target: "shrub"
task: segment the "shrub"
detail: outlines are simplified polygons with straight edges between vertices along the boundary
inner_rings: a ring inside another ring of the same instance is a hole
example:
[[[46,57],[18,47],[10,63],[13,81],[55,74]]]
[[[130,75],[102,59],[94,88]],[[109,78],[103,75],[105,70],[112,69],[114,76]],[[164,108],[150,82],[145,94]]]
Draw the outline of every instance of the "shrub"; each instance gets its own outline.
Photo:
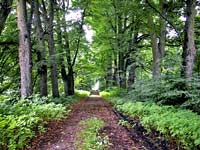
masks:
[[[123,96],[128,93],[127,92],[127,91],[128,90],[117,87],[112,87],[110,88],[109,88],[104,91],[100,92],[100,96],[105,97],[103,98],[112,97]]]
[[[75,96],[82,98],[87,97],[90,95],[90,92],[82,90],[75,90]]]
[[[14,101],[10,99],[5,100],[0,102],[0,149],[6,149],[13,150],[18,149],[22,149],[27,145],[25,145],[27,141],[35,136],[37,132],[45,131],[43,126],[45,122],[51,119],[58,119],[63,117],[66,113],[65,107],[61,104],[57,104],[50,102],[51,103],[46,103],[44,102],[48,99],[44,98],[30,98],[28,99],[22,99],[17,102]]]
[[[166,77],[162,79],[152,80],[154,79],[148,80],[137,81],[133,86],[135,88],[127,94],[127,99],[131,99],[135,101],[144,101],[142,102],[148,101],[152,101],[159,104],[172,105],[182,106],[180,107],[183,108],[187,108],[199,113],[200,113],[200,103],[199,99],[200,95],[200,79],[196,78],[194,78],[190,81],[186,81],[185,79],[178,77]]]
[[[189,110],[185,110],[177,109],[171,106],[159,106],[154,103],[136,102],[128,101],[127,99],[117,98],[118,99],[112,98],[112,103],[114,103],[116,108],[127,115],[133,117],[139,117],[140,120],[143,126],[149,131],[152,129],[155,129],[166,136],[166,137],[175,139],[181,146],[189,150],[194,149],[192,150],[196,150],[200,148],[200,116],[193,112]]]

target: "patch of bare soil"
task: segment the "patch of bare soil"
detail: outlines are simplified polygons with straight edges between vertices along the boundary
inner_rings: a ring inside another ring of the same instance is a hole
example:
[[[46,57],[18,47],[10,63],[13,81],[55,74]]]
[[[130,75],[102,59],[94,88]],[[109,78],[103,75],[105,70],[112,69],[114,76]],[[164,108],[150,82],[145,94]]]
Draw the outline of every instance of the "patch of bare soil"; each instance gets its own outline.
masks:
[[[134,142],[131,138],[130,132],[123,127],[118,124],[119,119],[117,115],[114,113],[111,105],[100,97],[96,96],[92,96],[81,101],[74,105],[71,112],[66,119],[59,121],[54,121],[49,123],[48,126],[47,131],[37,137],[31,142],[29,150],[76,150],[75,143],[77,139],[76,138],[77,133],[81,130],[79,123],[81,120],[85,120],[92,117],[96,117],[101,119],[105,121],[105,126],[101,131],[109,137],[109,141],[112,145],[110,146],[110,150],[141,150],[143,149],[142,145],[138,142]]]

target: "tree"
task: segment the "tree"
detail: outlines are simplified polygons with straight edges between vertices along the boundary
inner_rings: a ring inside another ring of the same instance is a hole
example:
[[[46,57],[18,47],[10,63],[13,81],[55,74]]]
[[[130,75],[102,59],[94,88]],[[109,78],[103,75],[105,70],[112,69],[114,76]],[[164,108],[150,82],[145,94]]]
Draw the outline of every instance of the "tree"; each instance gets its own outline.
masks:
[[[184,32],[183,49],[182,57],[183,59],[182,64],[183,66],[182,71],[182,75],[186,77],[186,78],[190,80],[192,77],[193,70],[196,53],[195,41],[194,36],[194,27],[195,21],[194,21],[196,13],[195,6],[196,8],[196,0],[187,0],[186,3],[186,9],[185,11],[186,15],[186,19],[184,28]]]
[[[68,88],[68,78],[66,70],[66,65],[64,57],[65,51],[68,52],[69,44],[69,40],[64,37],[68,36],[65,34],[68,34],[66,30],[67,27],[66,22],[65,15],[69,6],[69,1],[67,1],[67,7],[64,2],[63,4],[60,0],[57,5],[56,19],[57,23],[56,34],[57,32],[57,48],[59,51],[59,60],[61,76],[63,81],[65,97],[69,95]],[[65,42],[63,42],[63,37],[64,39]]]
[[[45,38],[44,34],[45,35],[44,31],[42,27],[41,16],[39,10],[40,4],[38,0],[36,0],[35,3],[35,21],[37,33],[38,47],[37,53],[38,59],[38,70],[39,78],[40,95],[42,96],[46,96],[48,95],[47,88],[47,68],[46,55]]]
[[[27,18],[26,5],[26,1],[24,0],[18,0],[17,7],[18,26],[19,30],[19,58],[21,83],[21,97],[26,97],[31,95],[32,94],[32,90],[31,73],[31,67],[32,69],[31,62],[31,54],[29,34],[27,24]]]
[[[51,77],[52,89],[52,93],[53,97],[59,97],[58,80],[58,72],[57,68],[55,47],[54,36],[54,27],[53,23],[54,19],[54,7],[56,4],[54,0],[49,0],[49,14],[47,11],[46,5],[44,0],[42,0],[42,9],[44,17],[45,24],[47,28],[47,39],[49,52],[50,60]]]
[[[152,50],[153,58],[153,67],[152,72],[153,78],[159,78],[161,74],[162,60],[164,56],[165,51],[166,39],[166,20],[165,20],[167,16],[166,15],[167,4],[166,0],[160,0],[159,3],[160,7],[159,22],[159,27],[156,27],[156,23],[153,21],[155,20],[152,14],[152,11],[149,11],[148,13],[148,17],[149,29],[151,41]],[[146,2],[152,7],[155,9],[148,1]],[[159,32],[159,33],[156,32],[160,31]]]

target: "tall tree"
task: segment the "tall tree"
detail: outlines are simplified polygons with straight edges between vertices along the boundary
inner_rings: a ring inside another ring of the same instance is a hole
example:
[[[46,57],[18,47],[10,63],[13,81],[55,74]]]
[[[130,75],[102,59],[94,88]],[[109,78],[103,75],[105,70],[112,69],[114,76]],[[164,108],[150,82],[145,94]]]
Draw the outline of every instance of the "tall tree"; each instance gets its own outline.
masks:
[[[164,56],[165,51],[166,39],[166,20],[164,20],[168,17],[166,16],[167,10],[167,4],[166,0],[159,0],[160,11],[153,7],[148,0],[147,0],[147,4],[152,8],[159,12],[159,27],[156,26],[156,22],[153,20],[155,20],[153,14],[152,10],[148,12],[148,22],[149,26],[148,26],[150,34],[151,43],[153,59],[153,68],[152,72],[153,78],[157,78],[160,77],[161,74],[162,60]],[[158,32],[159,30],[159,34]]]
[[[152,74],[154,79],[155,78],[159,77],[161,73],[160,66],[160,55],[158,47],[157,39],[157,35],[155,30],[155,26],[153,21],[153,17],[150,13],[148,16],[148,21],[150,33],[151,43],[152,48],[153,60],[153,69]]]
[[[54,38],[54,27],[53,23],[54,19],[54,6],[56,5],[55,0],[49,0],[49,14],[47,11],[46,5],[44,0],[42,0],[42,8],[44,16],[45,23],[47,27],[47,39],[49,52],[50,60],[51,77],[52,89],[52,93],[53,97],[59,97],[58,80],[58,73],[56,60],[56,56]]]
[[[77,57],[79,52],[81,40],[83,32],[84,19],[85,19],[86,8],[83,9],[85,10],[83,10],[81,19],[78,25],[77,32],[78,32],[78,36],[76,40],[74,56],[75,57],[71,58],[69,43],[69,39],[67,31],[65,33],[65,39],[66,43],[65,44],[66,52],[68,67],[68,75],[67,73],[68,82],[67,80],[68,86],[68,93],[69,95],[73,95],[75,90],[74,85],[74,80],[75,82],[74,75],[74,67],[76,63]]]
[[[47,68],[46,55],[45,38],[44,34],[45,35],[42,25],[40,12],[39,10],[40,4],[38,0],[36,0],[35,3],[35,22],[37,35],[38,45],[37,55],[38,57],[38,67],[39,81],[40,95],[42,96],[46,96],[48,95],[47,88]]]
[[[67,33],[66,28],[67,28],[65,15],[69,6],[69,1],[67,1],[67,7],[66,4],[62,1],[58,1],[57,9],[56,14],[56,18],[57,26],[56,30],[57,34],[57,42],[59,53],[59,60],[61,76],[63,81],[64,86],[64,90],[65,96],[67,96],[69,95],[68,88],[68,78],[66,70],[65,60],[64,57],[63,53],[64,55],[66,50],[68,53],[69,43],[68,37],[67,40],[65,37]],[[64,37],[64,41],[63,43],[63,39]]]
[[[183,58],[182,64],[183,68],[182,71],[182,75],[186,77],[187,79],[191,79],[193,71],[194,63],[195,58],[196,54],[195,40],[194,35],[194,26],[195,22],[194,20],[196,13],[195,6],[196,8],[196,0],[187,0],[186,3],[186,8],[185,12],[186,18],[184,29],[184,34],[183,47],[182,60]]]
[[[160,26],[159,41],[158,46],[160,55],[161,63],[165,53],[166,39],[166,20],[163,18],[167,18],[167,1],[165,0],[160,0],[159,3],[160,1],[160,5],[161,15],[163,15],[159,17],[160,19]]]
[[[27,16],[26,1],[24,0],[18,0],[17,7],[17,12],[19,33],[19,58],[21,83],[21,96],[24,97],[30,96],[32,94],[31,75],[31,68],[32,70],[31,63],[31,56],[30,41],[29,37],[30,38],[27,25]]]

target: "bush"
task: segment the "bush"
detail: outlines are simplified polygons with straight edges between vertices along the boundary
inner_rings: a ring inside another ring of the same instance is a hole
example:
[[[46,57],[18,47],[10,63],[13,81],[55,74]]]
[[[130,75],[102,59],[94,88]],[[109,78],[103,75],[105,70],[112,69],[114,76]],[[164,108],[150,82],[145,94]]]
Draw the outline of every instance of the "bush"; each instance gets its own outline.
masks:
[[[75,96],[79,97],[80,98],[84,98],[89,96],[90,94],[90,92],[82,90],[75,90]]]
[[[200,93],[200,79],[196,78],[194,78],[190,81],[186,81],[185,79],[176,77],[164,77],[166,78],[156,80],[150,79],[152,80],[146,80],[138,81],[133,85],[134,89],[128,93],[127,98],[127,99],[131,99],[135,101],[141,101],[143,102],[148,101],[152,101],[159,104],[171,105],[175,105],[180,106],[183,108],[187,108],[200,113],[200,99],[199,101]]]
[[[128,90],[117,87],[112,87],[110,88],[109,88],[104,91],[100,92],[100,96],[105,97],[103,98],[114,97],[123,96],[128,93],[127,92],[127,91]]]
[[[27,145],[25,145],[27,141],[35,136],[37,132],[45,131],[43,126],[46,122],[47,121],[51,119],[58,119],[62,118],[66,114],[66,110],[64,106],[61,104],[57,104],[50,102],[51,103],[46,103],[47,99],[45,98],[31,98],[27,99],[22,99],[17,102],[13,101],[13,99],[8,99],[0,102],[0,149],[6,149],[13,150],[18,149],[22,149]]]
[[[185,110],[177,109],[171,106],[159,106],[154,103],[136,102],[128,101],[127,99],[117,98],[112,98],[111,102],[114,103],[116,108],[120,111],[131,117],[139,117],[140,120],[143,126],[148,130],[155,129],[166,136],[166,137],[175,139],[181,146],[189,150],[193,149],[194,150],[200,149],[200,116],[193,112],[189,110]]]

